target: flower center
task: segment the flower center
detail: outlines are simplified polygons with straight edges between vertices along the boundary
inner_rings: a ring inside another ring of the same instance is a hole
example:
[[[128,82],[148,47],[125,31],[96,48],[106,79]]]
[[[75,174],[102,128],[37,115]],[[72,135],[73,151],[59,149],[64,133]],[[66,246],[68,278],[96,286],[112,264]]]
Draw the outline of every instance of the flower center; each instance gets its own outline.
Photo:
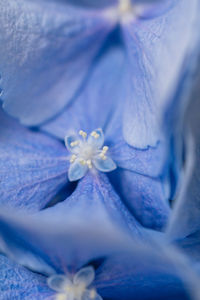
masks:
[[[112,159],[107,156],[107,151],[108,153],[109,147],[104,145],[104,135],[102,129],[99,128],[93,131],[89,135],[81,129],[79,132],[79,137],[75,135],[65,137],[65,143],[67,148],[72,154],[70,161],[70,166],[69,170],[68,175],[70,181],[74,181],[79,179],[83,177],[86,173],[88,169],[96,168],[100,171],[105,172],[109,172],[115,169],[116,166]]]
[[[127,14],[128,13],[132,12],[133,8],[132,5],[131,0],[119,0],[118,8],[119,12],[122,16]]]
[[[94,268],[89,266],[90,267],[83,268],[72,277],[68,278],[68,276],[55,274],[48,278],[47,282],[49,287],[56,292],[56,300],[84,300],[88,299],[92,300],[93,299],[101,300],[103,299],[99,296],[94,288],[90,288],[90,286],[94,280],[95,275]]]
[[[107,16],[115,21],[122,23],[124,23],[128,22],[132,20],[138,16],[141,10],[141,4],[140,6],[137,4],[133,5],[131,0],[118,0],[118,5],[107,10],[106,13]]]

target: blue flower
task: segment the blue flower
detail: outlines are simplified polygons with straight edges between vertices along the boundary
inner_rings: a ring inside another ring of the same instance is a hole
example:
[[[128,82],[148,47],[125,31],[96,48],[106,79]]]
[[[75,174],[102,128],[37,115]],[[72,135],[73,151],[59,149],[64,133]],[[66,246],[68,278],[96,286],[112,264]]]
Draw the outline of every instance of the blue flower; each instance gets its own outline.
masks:
[[[177,126],[167,126],[166,133],[162,125],[163,113],[173,97],[173,109],[178,102],[182,81],[183,62],[190,54],[190,42],[194,41],[196,20],[199,4],[198,0],[153,1],[148,6],[145,2],[118,1],[111,5],[90,9],[79,1],[77,6],[67,4],[63,1],[7,1],[2,0],[0,16],[0,43],[6,47],[0,50],[0,67],[3,107],[10,115],[19,118],[23,126],[0,110],[0,205],[0,251],[8,257],[1,255],[0,288],[3,299],[60,299],[81,300],[101,299],[122,300],[159,299],[164,287],[169,287],[161,299],[188,299],[182,282],[188,282],[194,294],[198,293],[198,277],[188,265],[187,258],[170,246],[165,233],[161,233],[166,225],[170,224],[167,230],[170,239],[190,234],[187,238],[175,242],[185,250],[192,241],[198,241],[198,215],[188,229],[191,213],[181,219],[182,203],[180,199],[169,223],[168,218],[171,213],[169,200],[173,193],[171,183],[171,172],[176,177],[177,161],[173,161],[170,144],[172,132]],[[183,232],[177,224],[180,218]],[[36,126],[29,130],[23,125]],[[193,237],[191,228],[197,231]],[[198,247],[193,247],[196,256]],[[181,77],[181,84],[175,92]],[[177,229],[181,234],[175,234]]]

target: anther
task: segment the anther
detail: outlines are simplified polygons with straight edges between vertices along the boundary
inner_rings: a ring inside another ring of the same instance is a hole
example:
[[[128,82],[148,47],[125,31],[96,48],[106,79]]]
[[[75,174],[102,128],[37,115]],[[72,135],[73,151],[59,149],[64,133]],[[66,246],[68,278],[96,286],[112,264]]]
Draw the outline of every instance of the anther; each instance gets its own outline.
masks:
[[[109,147],[108,146],[104,146],[102,151],[104,154],[108,152],[107,151],[109,150]]]
[[[85,166],[87,163],[84,159],[80,159],[79,161],[81,165]]]
[[[70,163],[73,163],[76,159],[78,157],[74,154],[71,156]]]
[[[88,137],[87,136],[87,133],[82,130],[79,131],[79,135],[80,135],[84,138]]]
[[[90,169],[92,168],[92,164],[91,160],[87,160],[87,162],[86,162],[88,166],[89,170]]]
[[[131,2],[130,0],[119,0],[119,10],[123,15],[123,13],[127,13],[127,12],[131,11],[132,7]]]
[[[91,134],[91,136],[92,136],[96,139],[98,139],[100,135],[95,131],[94,130]]]
[[[79,143],[79,141],[73,141],[75,142],[71,142],[70,145],[72,147],[77,146]]]

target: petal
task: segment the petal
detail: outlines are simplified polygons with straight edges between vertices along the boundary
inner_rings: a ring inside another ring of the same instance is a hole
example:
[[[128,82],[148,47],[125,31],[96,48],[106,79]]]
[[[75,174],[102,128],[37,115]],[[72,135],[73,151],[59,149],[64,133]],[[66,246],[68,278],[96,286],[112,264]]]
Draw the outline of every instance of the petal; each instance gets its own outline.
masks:
[[[0,27],[0,44],[4,46],[0,48],[0,72],[2,80],[1,85],[3,92],[2,97],[4,109],[12,115],[20,119],[23,124],[30,125],[36,125],[54,116],[64,108],[70,101],[80,87],[88,72],[92,61],[96,55],[103,41],[112,27],[109,21],[105,20],[100,11],[95,11],[85,10],[75,7],[69,5],[64,2],[49,1],[1,0]]]
[[[70,136],[66,136],[65,139],[65,144],[68,150],[73,153],[77,153],[79,148],[79,145],[75,146],[72,146],[71,143],[77,141],[79,141],[79,137],[78,139],[77,135],[68,135]]]
[[[85,175],[88,170],[88,166],[87,165],[83,165],[79,162],[78,158],[74,163],[71,164],[68,171],[68,175],[69,181],[76,181],[80,179],[85,176]]]
[[[94,297],[94,292],[91,290],[86,290],[83,295],[82,298],[82,300],[103,300],[103,298],[101,298],[101,296],[96,293]]]
[[[99,294],[105,299],[112,299],[119,300],[123,299],[130,300],[134,299],[141,300],[166,300],[171,299],[176,300],[191,299],[198,299],[199,288],[198,283],[199,280],[191,266],[182,254],[166,245],[158,244],[152,244],[150,245],[136,241],[134,246],[132,247],[132,251],[128,254],[117,256],[113,256],[104,261],[104,263],[96,270],[95,285]]]
[[[124,76],[125,68],[125,61],[123,49],[115,43],[116,36],[110,36],[104,47],[104,51],[96,61],[93,71],[90,75],[87,82],[81,91],[77,99],[69,106],[56,118],[42,127],[44,130],[62,139],[63,139],[66,134],[76,131],[77,132],[81,129],[89,133],[93,131],[96,128],[102,128],[102,130],[107,132],[107,127],[112,127],[112,120],[116,112],[121,110],[123,90],[124,86],[119,84]]]
[[[200,157],[199,153],[200,145],[200,136],[199,125],[200,127],[199,112],[200,105],[199,98],[199,90],[200,74],[198,71],[198,78],[196,78],[196,84],[190,92],[189,97],[190,103],[186,108],[185,125],[178,134],[186,133],[185,138],[186,147],[185,152],[185,163],[182,167],[179,183],[179,187],[174,204],[173,211],[168,228],[168,234],[171,239],[182,239],[193,234],[199,231],[200,227],[200,208],[199,204],[200,186],[200,171],[199,167],[200,163]],[[176,112],[176,117],[182,117],[183,110]],[[185,129],[188,125],[190,129],[189,134]],[[177,126],[180,131],[179,125],[181,124],[172,124]],[[174,101],[174,105],[173,107],[177,105],[177,101]],[[185,93],[181,96],[185,97]],[[176,126],[174,130],[176,133]],[[194,80],[192,76],[191,80]],[[191,88],[191,84],[188,86]],[[198,239],[196,241],[198,244]]]
[[[48,287],[46,283],[46,277],[40,275],[32,272],[17,264],[0,254],[0,298],[2,299],[25,299],[29,300],[33,299],[44,300],[52,296],[53,294],[51,290]]]
[[[122,136],[123,135],[119,132],[113,136],[113,140],[110,144],[109,154],[116,163],[117,167],[132,171],[139,174],[149,176],[153,178],[163,175],[164,167],[168,161],[166,163],[166,157],[167,153],[166,148],[167,147],[166,142],[159,143],[154,147],[149,147],[146,149],[139,149],[128,145]]]
[[[93,268],[94,267],[85,267],[87,268],[83,268],[75,274],[73,281],[73,282],[75,285],[79,285],[83,284],[86,287],[88,287],[93,281],[95,277],[95,272]]]
[[[185,0],[174,1],[173,7],[160,16],[155,18],[130,22],[123,25],[123,32],[128,54],[130,70],[129,88],[126,95],[126,106],[124,116],[123,132],[126,140],[129,144],[138,148],[145,148],[149,145],[154,146],[162,137],[161,126],[160,122],[166,105],[176,85],[181,69],[183,63],[187,56],[196,33],[196,21],[199,2],[196,0],[189,1]]]
[[[108,157],[104,160],[100,158],[95,158],[93,161],[94,164],[97,169],[102,172],[110,172],[116,169],[117,167],[113,160],[110,158]]]
[[[101,128],[97,129],[96,129],[92,132],[96,132],[99,136],[100,137],[96,138],[90,134],[88,138],[88,143],[98,149],[100,149],[104,144],[104,134]]]
[[[1,183],[0,188],[0,203],[15,207],[26,208],[33,211],[42,209],[50,200],[54,198],[59,191],[68,183],[67,176],[68,163],[66,159],[66,150],[61,143],[52,138],[38,132],[33,132],[20,125],[14,120],[6,116],[4,112],[0,111],[0,179]]]
[[[22,264],[40,273],[52,275],[52,268],[57,273],[76,272],[84,266],[90,261],[110,255],[122,247],[126,245],[124,239],[130,238],[127,234],[131,233],[131,238],[137,237],[144,239],[149,239],[150,233],[141,227],[123,204],[115,193],[104,174],[99,177],[94,178],[94,175],[89,174],[80,181],[77,188],[73,194],[63,202],[52,207],[44,210],[34,215],[20,213],[15,209],[15,213],[0,209],[0,250]]]
[[[61,293],[66,291],[66,288],[69,284],[69,286],[73,283],[65,276],[67,275],[59,275],[55,274],[57,275],[53,275],[48,278],[47,283],[50,288],[54,291]]]
[[[168,201],[169,197],[168,190],[165,186],[165,182],[161,178],[154,179],[147,176],[140,175],[130,171],[118,168],[115,172],[109,173],[109,177],[114,187],[127,207],[128,207],[133,215],[143,226],[157,230],[163,230],[166,226],[170,213],[170,207]]]

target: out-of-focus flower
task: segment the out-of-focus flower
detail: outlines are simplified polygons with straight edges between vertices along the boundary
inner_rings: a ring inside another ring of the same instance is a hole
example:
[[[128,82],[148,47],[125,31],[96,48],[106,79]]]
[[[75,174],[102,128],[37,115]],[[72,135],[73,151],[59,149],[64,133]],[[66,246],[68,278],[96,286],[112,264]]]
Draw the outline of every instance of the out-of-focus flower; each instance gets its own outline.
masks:
[[[23,265],[28,266],[29,270],[21,267],[1,255],[1,278],[5,278],[0,283],[2,299],[8,299],[14,297],[18,299],[23,296],[28,299],[59,299],[61,289],[56,284],[52,284],[52,279],[59,279],[62,274],[61,286],[65,277],[73,278],[78,271],[90,267],[96,272],[90,288],[97,293],[104,299],[119,300],[123,299],[132,300],[134,297],[139,300],[174,299],[178,300],[189,299],[189,294],[196,296],[199,292],[199,279],[182,254],[169,246],[159,235],[152,240],[151,238],[139,239],[134,234],[128,235],[119,227],[113,224],[108,217],[106,211],[101,209],[95,210],[95,206],[91,209],[77,207],[69,211],[69,206],[63,203],[33,216],[17,212],[15,217],[12,213],[2,211],[0,215],[0,228],[1,244],[5,246],[4,251],[13,259]],[[86,300],[93,299],[86,292]],[[78,300],[74,296],[73,300]]]

